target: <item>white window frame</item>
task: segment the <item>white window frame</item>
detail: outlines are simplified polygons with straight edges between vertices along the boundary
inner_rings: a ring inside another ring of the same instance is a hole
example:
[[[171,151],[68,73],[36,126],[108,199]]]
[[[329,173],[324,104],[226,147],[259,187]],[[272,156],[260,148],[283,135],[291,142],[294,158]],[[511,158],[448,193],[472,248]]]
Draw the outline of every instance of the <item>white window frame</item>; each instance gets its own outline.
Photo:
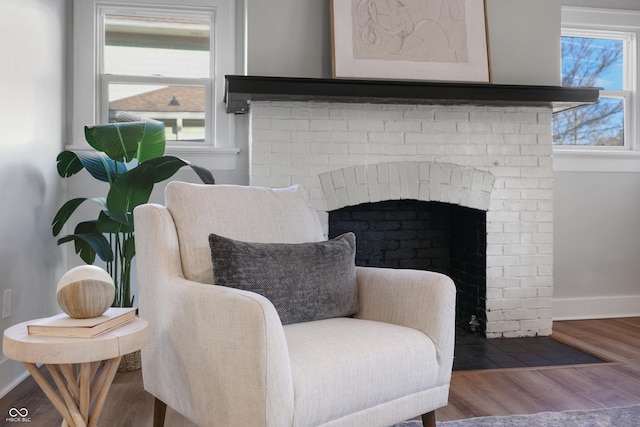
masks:
[[[227,114],[223,99],[226,74],[236,74],[236,65],[243,62],[236,60],[236,45],[241,44],[236,39],[236,0],[186,0],[178,6],[174,0],[136,0],[129,2],[114,0],[74,0],[73,98],[71,142],[67,149],[91,149],[84,139],[84,126],[106,122],[107,114],[101,106],[109,83],[132,82],[130,76],[124,81],[116,76],[102,75],[102,42],[101,13],[120,9],[127,11],[138,9],[154,13],[154,8],[162,13],[169,12],[174,16],[182,17],[200,13],[210,14],[215,21],[212,29],[211,40],[212,67],[209,78],[198,83],[205,85],[207,111],[205,118],[206,133],[204,143],[188,144],[167,140],[166,154],[179,156],[203,166],[218,169],[234,169],[236,157],[239,151],[234,142],[235,119],[233,114]],[[150,83],[156,81],[160,84],[193,84],[195,79],[149,77],[134,77],[141,83]]]
[[[638,140],[637,98],[638,78],[638,42],[640,34],[640,11],[562,6],[562,36],[570,36],[596,38],[610,38],[623,40],[626,60],[623,70],[623,91],[601,91],[601,97],[623,98],[624,104],[625,147],[585,147],[553,145],[555,171],[640,171],[640,144]]]

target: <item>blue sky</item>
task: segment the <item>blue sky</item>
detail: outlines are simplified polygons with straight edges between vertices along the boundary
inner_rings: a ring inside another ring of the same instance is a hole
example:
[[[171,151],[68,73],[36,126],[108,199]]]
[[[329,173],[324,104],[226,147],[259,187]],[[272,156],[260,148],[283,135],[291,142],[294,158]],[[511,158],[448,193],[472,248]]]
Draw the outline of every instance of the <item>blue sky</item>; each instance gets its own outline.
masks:
[[[601,75],[597,77],[595,86],[610,90],[622,90],[623,72],[623,59],[622,56]],[[595,67],[597,59],[602,55],[599,53],[611,49],[616,50],[623,50],[623,40],[609,39],[590,38],[591,42],[590,49],[590,55]],[[572,66],[571,62],[573,58],[566,56],[563,59],[563,68]],[[572,40],[581,39],[578,37],[562,37],[563,44],[572,42]]]

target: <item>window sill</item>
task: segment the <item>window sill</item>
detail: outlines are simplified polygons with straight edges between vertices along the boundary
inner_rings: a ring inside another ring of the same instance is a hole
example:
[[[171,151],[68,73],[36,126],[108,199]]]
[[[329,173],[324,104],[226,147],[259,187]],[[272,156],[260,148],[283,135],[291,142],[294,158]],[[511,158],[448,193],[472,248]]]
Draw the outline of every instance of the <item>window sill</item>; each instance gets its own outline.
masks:
[[[640,152],[629,150],[600,150],[596,149],[590,150],[585,149],[579,150],[554,148],[553,153],[553,170],[557,172],[640,172]]]

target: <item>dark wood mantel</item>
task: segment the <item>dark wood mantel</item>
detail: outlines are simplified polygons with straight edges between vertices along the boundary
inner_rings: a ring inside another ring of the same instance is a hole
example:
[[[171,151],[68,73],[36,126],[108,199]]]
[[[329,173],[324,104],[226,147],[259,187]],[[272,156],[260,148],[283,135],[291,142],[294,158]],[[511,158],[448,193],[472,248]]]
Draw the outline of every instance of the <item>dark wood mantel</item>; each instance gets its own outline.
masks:
[[[274,77],[226,75],[225,100],[228,113],[248,113],[250,101],[311,101],[357,103],[429,104],[515,106],[551,106],[554,113],[598,102],[599,88],[590,87],[578,88],[555,86],[484,84],[472,83],[432,82],[342,79]]]

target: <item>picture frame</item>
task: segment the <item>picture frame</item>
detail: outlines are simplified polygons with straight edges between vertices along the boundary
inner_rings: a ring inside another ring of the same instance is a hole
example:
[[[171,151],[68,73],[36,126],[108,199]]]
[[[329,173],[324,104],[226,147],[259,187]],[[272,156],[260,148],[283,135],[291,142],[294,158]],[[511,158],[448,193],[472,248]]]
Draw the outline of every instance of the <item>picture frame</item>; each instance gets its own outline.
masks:
[[[487,33],[485,0],[330,0],[333,71],[333,78],[345,78],[403,80],[427,80],[490,83],[489,49]]]

